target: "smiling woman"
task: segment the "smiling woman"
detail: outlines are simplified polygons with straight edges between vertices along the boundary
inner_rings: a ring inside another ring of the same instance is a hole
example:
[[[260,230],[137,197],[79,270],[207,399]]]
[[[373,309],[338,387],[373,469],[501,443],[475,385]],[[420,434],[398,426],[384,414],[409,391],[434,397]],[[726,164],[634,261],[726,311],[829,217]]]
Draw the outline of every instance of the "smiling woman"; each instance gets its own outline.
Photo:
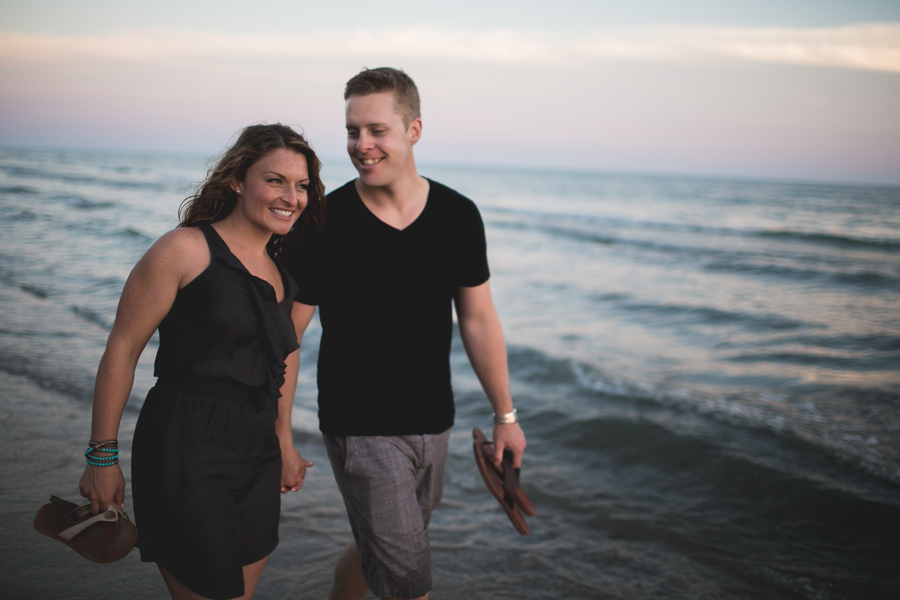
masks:
[[[307,199],[296,213],[306,222],[312,221],[321,225],[324,196],[324,187],[319,176],[321,162],[304,138],[285,125],[277,124],[252,126],[245,129],[233,147],[226,152],[215,167],[208,172],[207,178],[195,194],[185,199],[179,212],[181,226],[187,226],[205,220],[216,221],[226,218],[233,210],[241,194],[241,181],[249,178],[247,184],[258,190],[257,184],[263,180],[273,193],[282,189],[290,180],[285,173],[279,173],[278,169],[293,171],[298,196],[302,195]],[[298,138],[292,142],[297,147],[290,146],[281,138],[293,136]],[[310,210],[304,214],[305,202],[310,202]],[[294,159],[300,159],[303,163],[302,168]],[[311,189],[312,194],[306,198],[306,192]]]
[[[207,598],[251,597],[269,555],[277,545],[281,493],[300,490],[308,465],[293,445],[291,418],[293,396],[280,393],[287,377],[292,387],[298,365],[298,345],[291,317],[297,285],[273,257],[273,239],[289,234],[303,212],[309,222],[321,223],[324,190],[319,175],[319,161],[305,139],[290,128],[279,124],[249,126],[210,172],[198,191],[181,205],[181,227],[162,236],[139,261],[126,282],[95,386],[91,439],[80,487],[95,513],[115,503],[123,506],[125,481],[118,465],[118,428],[132,386],[137,359],[155,330],[160,330],[155,372],[158,380],[145,401],[134,433],[132,472],[135,518],[145,543],[141,549],[142,561],[156,562],[173,597],[185,597],[188,592]]]
[[[307,162],[304,156],[285,149],[278,149],[266,155],[251,166],[243,180],[236,180],[233,184],[240,199],[237,209],[242,211],[248,223],[254,225],[262,232],[273,230],[279,235],[284,235],[289,232],[298,215],[305,209],[308,203],[307,191],[309,183]]]

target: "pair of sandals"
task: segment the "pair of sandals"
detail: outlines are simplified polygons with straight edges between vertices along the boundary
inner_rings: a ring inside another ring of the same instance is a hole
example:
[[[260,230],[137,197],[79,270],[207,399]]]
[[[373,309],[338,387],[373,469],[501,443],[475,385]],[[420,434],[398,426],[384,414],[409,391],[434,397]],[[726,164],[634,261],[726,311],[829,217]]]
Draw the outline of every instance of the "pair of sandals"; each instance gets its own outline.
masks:
[[[527,535],[530,530],[524,516],[535,516],[537,511],[534,505],[519,485],[520,469],[514,468],[512,453],[508,450],[504,450],[502,463],[499,467],[494,464],[493,459],[495,450],[492,442],[487,439],[479,428],[475,427],[473,431],[473,447],[476,463],[480,473],[490,491],[498,501],[508,516],[517,532],[522,535]]]
[[[99,563],[110,563],[121,559],[133,549],[138,539],[138,531],[125,512],[113,502],[106,510],[96,515],[92,514],[90,504],[80,506],[55,496],[51,496],[50,503],[43,505],[35,517],[34,526],[37,531],[65,544],[89,560]]]
[[[90,504],[81,506],[52,495],[49,503],[41,507],[34,520],[34,526],[37,531],[67,545],[88,560],[99,563],[110,563],[121,559],[133,549],[138,540],[138,531],[125,512],[114,503],[97,515],[92,515]],[[524,516],[535,516],[537,512],[534,505],[519,485],[519,469],[513,468],[511,452],[505,450],[500,468],[493,463],[494,447],[477,426],[473,431],[473,448],[477,466],[488,488],[502,506],[517,532],[524,535],[529,533],[529,528]]]

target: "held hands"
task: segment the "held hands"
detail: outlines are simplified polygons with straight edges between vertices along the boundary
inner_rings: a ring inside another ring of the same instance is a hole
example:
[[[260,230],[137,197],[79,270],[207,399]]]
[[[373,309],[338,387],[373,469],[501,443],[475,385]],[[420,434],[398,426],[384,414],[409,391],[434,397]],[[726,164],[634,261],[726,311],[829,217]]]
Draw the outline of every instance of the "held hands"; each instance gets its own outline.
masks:
[[[91,510],[94,515],[106,509],[114,502],[123,509],[125,508],[124,499],[125,481],[119,464],[111,466],[99,467],[87,465],[79,483],[80,495],[91,501]]]
[[[282,448],[282,466],[281,491],[283,494],[292,491],[299,491],[303,484],[307,469],[313,466],[313,463],[305,461],[297,449],[292,445],[288,448]]]
[[[504,448],[510,450],[513,455],[513,468],[520,468],[526,443],[525,435],[518,423],[494,425],[493,432],[493,443],[495,451],[492,459],[498,468],[502,462]]]

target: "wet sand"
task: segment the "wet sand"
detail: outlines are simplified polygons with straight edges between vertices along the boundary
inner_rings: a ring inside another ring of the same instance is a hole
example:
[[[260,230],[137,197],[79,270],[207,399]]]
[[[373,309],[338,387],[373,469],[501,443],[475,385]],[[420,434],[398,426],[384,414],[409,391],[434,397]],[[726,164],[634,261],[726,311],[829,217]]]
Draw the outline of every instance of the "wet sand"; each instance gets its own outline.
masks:
[[[35,531],[32,522],[37,511],[53,494],[81,504],[77,485],[84,468],[83,448],[90,430],[90,400],[45,388],[27,377],[0,371],[0,454],[2,516],[0,530],[0,596],[8,600],[55,598],[94,600],[126,598],[136,600],[169,598],[155,564],[141,562],[138,549],[114,564],[94,564],[67,547]],[[432,551],[435,564],[433,600],[461,598],[516,598],[516,577],[506,569],[519,563],[522,540],[512,529],[502,511],[477,477],[467,432],[458,427],[453,431],[444,498],[432,521]],[[335,560],[352,533],[318,432],[310,430],[311,423],[303,423],[303,430],[295,432],[295,443],[305,457],[314,463],[300,492],[283,496],[279,547],[273,552],[257,590],[256,599],[327,599]],[[130,445],[138,412],[129,405],[124,414],[119,437],[126,484],[126,511],[130,511]],[[489,511],[492,533],[473,530],[472,514]],[[466,571],[459,566],[473,561],[496,566],[480,573]]]
[[[121,561],[109,564],[96,564],[86,560],[69,548],[35,531],[32,524],[36,511],[54,494],[80,504],[78,484],[84,465],[82,449],[90,429],[90,406],[87,400],[75,400],[53,390],[44,389],[25,377],[0,372],[0,425],[3,431],[0,444],[3,483],[0,491],[3,513],[0,526],[0,595],[7,599],[59,598],[100,600],[105,598],[156,599],[169,597],[166,588],[154,564],[141,562],[136,549]],[[313,515],[307,514],[312,488],[318,488],[316,496],[333,496],[338,493],[326,464],[326,469],[312,468],[303,491],[283,497],[281,543],[272,556],[258,588],[257,596],[260,600],[279,598],[327,598],[332,562],[349,536],[349,526],[342,525],[343,507],[331,502],[312,509]],[[126,480],[126,511],[130,510],[130,451],[136,411],[126,410],[120,432],[121,452]],[[319,460],[314,436],[307,436],[306,443],[299,444],[303,453]],[[324,528],[309,528],[312,515],[328,526]]]

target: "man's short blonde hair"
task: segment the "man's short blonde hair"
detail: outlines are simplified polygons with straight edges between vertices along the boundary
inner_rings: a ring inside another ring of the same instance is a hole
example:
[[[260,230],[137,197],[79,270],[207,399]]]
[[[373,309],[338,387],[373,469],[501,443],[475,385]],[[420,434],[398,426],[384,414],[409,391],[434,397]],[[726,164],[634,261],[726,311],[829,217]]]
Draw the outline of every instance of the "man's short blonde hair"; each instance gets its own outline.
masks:
[[[402,70],[387,67],[371,69],[365,68],[346,83],[344,94],[344,101],[348,100],[352,96],[363,96],[376,93],[393,92],[395,110],[403,119],[404,127],[408,128],[410,123],[415,119],[421,117],[419,95],[415,82]]]

